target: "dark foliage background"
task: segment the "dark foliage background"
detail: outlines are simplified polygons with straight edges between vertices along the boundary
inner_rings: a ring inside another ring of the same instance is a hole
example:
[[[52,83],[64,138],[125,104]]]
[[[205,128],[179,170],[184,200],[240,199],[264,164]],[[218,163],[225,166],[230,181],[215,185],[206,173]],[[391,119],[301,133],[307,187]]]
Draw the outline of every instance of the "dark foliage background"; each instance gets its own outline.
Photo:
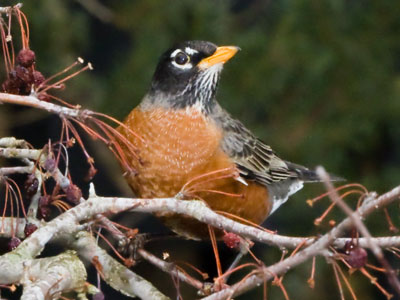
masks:
[[[121,119],[139,102],[147,89],[159,55],[175,42],[190,39],[210,40],[220,45],[239,45],[243,50],[225,67],[218,97],[222,105],[274,148],[283,158],[309,166],[323,165],[331,172],[347,178],[349,182],[360,182],[370,190],[385,191],[400,183],[400,73],[400,1],[285,0],[179,1],[150,0],[146,1],[121,0],[117,1],[101,1],[112,13],[112,19],[100,18],[101,10],[91,6],[92,0],[61,1],[57,0],[24,1],[24,11],[30,20],[31,48],[37,52],[37,64],[41,71],[48,76],[62,69],[80,56],[92,62],[96,70],[73,79],[60,95],[67,100]],[[329,229],[326,224],[317,229],[312,222],[327,205],[327,201],[310,209],[304,201],[324,191],[320,185],[305,187],[267,221],[266,226],[288,235],[314,235]],[[4,106],[0,110],[0,132],[1,136],[14,135],[26,139],[38,147],[42,147],[49,137],[56,138],[59,132],[57,118],[35,110]],[[292,299],[340,299],[331,266],[318,258],[317,265],[316,287],[312,291],[305,282],[310,273],[311,263],[306,264],[287,274],[283,282]],[[158,255],[167,250],[173,259],[188,261],[215,276],[211,246],[207,243],[176,241],[172,243],[159,242],[149,245],[149,249]],[[99,195],[132,195],[122,179],[119,168],[108,151],[97,144],[90,144],[100,171],[95,180]],[[164,292],[173,296],[176,290],[168,276],[143,263],[135,269],[152,281]],[[355,274],[351,279],[359,299],[377,299],[382,297],[367,279]],[[123,221],[139,227],[141,231],[156,231],[165,230],[154,218],[129,216]],[[280,256],[279,250],[264,246],[256,246],[255,251],[267,264],[277,261]],[[380,212],[368,224],[374,234],[388,232]],[[73,155],[76,167],[72,171],[77,180],[83,177],[85,166],[81,164],[82,158],[77,150]],[[229,263],[235,254],[220,245],[225,265]],[[282,294],[276,286],[269,289],[270,299],[283,299]],[[183,284],[182,293],[186,300],[194,297],[194,292]],[[260,289],[240,299],[262,298]],[[392,207],[391,212],[398,226],[398,207]],[[341,218],[338,211],[332,218]],[[5,5],[13,2],[3,1]]]

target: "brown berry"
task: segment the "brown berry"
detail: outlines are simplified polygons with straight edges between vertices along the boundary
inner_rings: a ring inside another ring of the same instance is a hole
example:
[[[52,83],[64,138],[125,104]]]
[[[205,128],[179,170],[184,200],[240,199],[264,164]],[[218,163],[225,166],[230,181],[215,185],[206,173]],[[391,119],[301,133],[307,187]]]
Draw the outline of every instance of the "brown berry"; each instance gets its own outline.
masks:
[[[24,233],[26,237],[29,237],[33,232],[37,230],[37,226],[31,223],[27,223],[24,229]]]
[[[350,240],[346,241],[344,248],[345,252],[346,255],[347,253],[347,256],[350,252],[351,251],[355,248],[355,244],[354,244],[353,240]]]
[[[3,82],[2,87],[3,91],[7,93],[15,94],[19,94],[22,83],[19,79],[13,78],[8,78]]]
[[[50,157],[48,157],[45,162],[44,165],[44,167],[47,171],[52,172],[53,172],[56,167],[56,163],[55,159],[54,159]]]
[[[38,98],[39,100],[48,102],[52,99],[51,98],[46,92],[40,92],[38,96]]]
[[[13,237],[8,243],[8,247],[9,251],[11,251],[18,247],[21,242],[22,241],[18,238],[17,237]]]
[[[223,240],[227,247],[231,248],[232,249],[238,249],[240,245],[240,237],[237,235],[233,233],[225,233],[224,237],[223,235]]]
[[[25,67],[31,67],[34,63],[36,58],[35,56],[35,52],[29,49],[23,49],[18,53],[17,58],[17,63],[22,66]]]
[[[31,77],[31,72],[26,68],[22,66],[17,66],[15,67],[16,77],[26,84],[31,84],[33,80],[32,75]]]
[[[32,74],[33,78],[33,82],[36,87],[38,86],[45,81],[45,77],[43,75],[40,71],[35,70]]]
[[[50,195],[44,195],[39,198],[39,206],[48,206],[52,201],[52,199]]]
[[[34,174],[30,174],[24,184],[24,187],[26,192],[27,198],[30,198],[36,193],[38,189],[39,183],[38,179],[36,178]]]
[[[66,193],[66,199],[70,202],[74,204],[78,204],[79,203],[82,196],[82,193],[79,187],[71,183],[67,188]]]
[[[348,264],[353,268],[357,269],[361,268],[365,266],[367,262],[367,255],[368,257],[367,251],[363,248],[359,247],[355,247],[351,251],[350,250],[348,255],[345,259]]]
[[[47,206],[39,206],[38,212],[40,217],[44,219],[47,219],[50,215],[51,211],[49,207]]]

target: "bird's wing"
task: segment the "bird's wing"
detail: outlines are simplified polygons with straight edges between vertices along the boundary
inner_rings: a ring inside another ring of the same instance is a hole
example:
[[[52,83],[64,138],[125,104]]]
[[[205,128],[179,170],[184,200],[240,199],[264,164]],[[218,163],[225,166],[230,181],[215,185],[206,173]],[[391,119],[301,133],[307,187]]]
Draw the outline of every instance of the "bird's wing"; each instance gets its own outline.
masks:
[[[240,121],[233,119],[226,111],[221,111],[216,119],[218,125],[222,127],[224,135],[221,143],[221,147],[224,152],[229,155],[236,164],[241,176],[246,179],[255,181],[265,185],[282,182],[288,179],[298,179],[302,181],[319,181],[314,171],[310,170],[305,167],[285,161],[279,158],[271,148],[253,135]]]
[[[267,145],[253,136],[240,122],[236,120],[231,121],[228,128],[224,128],[224,137],[221,144],[221,147],[224,152],[229,155],[236,164],[241,176],[247,179],[254,180],[263,184],[270,184],[274,182],[278,182],[292,177],[296,177],[296,174],[292,172],[284,161],[277,157],[273,150]]]

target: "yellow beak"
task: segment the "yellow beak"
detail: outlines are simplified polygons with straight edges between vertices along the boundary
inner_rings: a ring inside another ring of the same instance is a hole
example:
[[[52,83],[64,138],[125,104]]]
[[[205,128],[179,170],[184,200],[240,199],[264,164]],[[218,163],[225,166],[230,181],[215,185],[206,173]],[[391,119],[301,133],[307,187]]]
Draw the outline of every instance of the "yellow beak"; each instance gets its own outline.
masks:
[[[214,54],[201,60],[198,64],[198,68],[204,69],[208,68],[219,63],[223,64],[232,58],[240,49],[239,47],[233,46],[220,46],[222,47],[218,47]]]

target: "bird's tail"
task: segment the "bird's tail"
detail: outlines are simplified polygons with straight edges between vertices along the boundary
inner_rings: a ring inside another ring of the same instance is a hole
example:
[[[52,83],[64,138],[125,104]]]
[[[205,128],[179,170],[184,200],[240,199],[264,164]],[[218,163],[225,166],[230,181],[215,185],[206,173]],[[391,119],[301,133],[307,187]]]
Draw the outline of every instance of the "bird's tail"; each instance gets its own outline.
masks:
[[[290,170],[296,173],[299,180],[306,182],[319,182],[322,180],[321,179],[316,172],[316,171],[312,170],[300,165],[285,161],[289,169]],[[345,181],[345,179],[341,177],[331,174],[329,174],[330,180],[333,181]]]

